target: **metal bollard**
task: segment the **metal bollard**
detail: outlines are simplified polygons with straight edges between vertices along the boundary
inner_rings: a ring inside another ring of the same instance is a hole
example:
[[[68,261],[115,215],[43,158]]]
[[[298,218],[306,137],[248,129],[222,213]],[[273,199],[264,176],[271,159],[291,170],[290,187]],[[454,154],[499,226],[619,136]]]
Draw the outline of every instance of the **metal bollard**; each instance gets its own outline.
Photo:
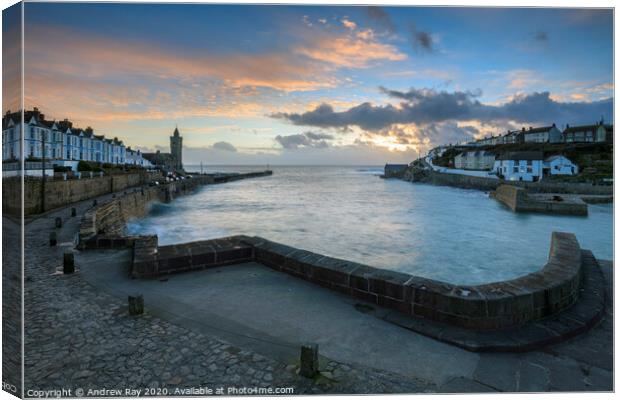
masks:
[[[307,344],[301,346],[300,363],[300,369],[299,374],[307,378],[315,378],[319,371],[318,350],[318,344]]]
[[[74,255],[72,252],[65,252],[63,256],[63,273],[66,274],[71,274],[75,272]]]

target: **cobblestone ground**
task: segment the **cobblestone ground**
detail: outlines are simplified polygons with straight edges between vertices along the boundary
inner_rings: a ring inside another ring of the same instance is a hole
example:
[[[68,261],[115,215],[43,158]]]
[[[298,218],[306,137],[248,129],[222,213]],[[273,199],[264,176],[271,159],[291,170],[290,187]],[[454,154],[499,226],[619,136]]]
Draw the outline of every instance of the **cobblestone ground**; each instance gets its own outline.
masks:
[[[5,384],[4,389],[14,394],[21,393],[21,339],[22,335],[21,328],[21,286],[22,282],[20,256],[21,258],[21,249],[19,227],[16,222],[3,216],[2,261],[2,336],[2,379]]]
[[[125,304],[104,293],[97,291],[82,279],[79,272],[68,276],[55,273],[62,262],[62,250],[69,248],[81,215],[91,203],[85,202],[78,206],[78,217],[70,218],[67,209],[51,213],[28,223],[26,227],[25,354],[25,390],[39,390],[72,389],[71,395],[75,395],[75,389],[143,389],[156,390],[150,394],[181,394],[177,390],[203,387],[228,389],[245,387],[276,388],[292,387],[295,394],[310,393],[414,393],[436,390],[433,386],[417,380],[375,370],[328,361],[319,379],[305,379],[296,374],[297,365],[288,365],[264,356],[188,330],[147,314],[137,317],[129,317]],[[54,228],[54,217],[63,216],[64,226],[59,231],[59,247],[50,247],[48,241],[49,234]]]

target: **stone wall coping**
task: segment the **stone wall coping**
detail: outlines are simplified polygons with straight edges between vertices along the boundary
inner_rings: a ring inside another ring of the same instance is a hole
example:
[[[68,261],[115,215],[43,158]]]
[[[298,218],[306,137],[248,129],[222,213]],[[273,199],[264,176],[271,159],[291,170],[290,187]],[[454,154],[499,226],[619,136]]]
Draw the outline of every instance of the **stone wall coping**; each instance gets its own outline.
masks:
[[[380,268],[322,255],[271,241],[259,237],[237,236],[157,247],[156,239],[139,238],[135,242],[133,275],[137,277],[153,277],[162,274],[250,261],[256,261],[272,268],[384,307],[394,309],[409,315],[447,323],[470,329],[485,330],[501,329],[516,326],[554,314],[572,305],[578,297],[581,284],[581,250],[575,236],[569,233],[552,232],[549,260],[540,270],[515,279],[478,285],[458,285]]]

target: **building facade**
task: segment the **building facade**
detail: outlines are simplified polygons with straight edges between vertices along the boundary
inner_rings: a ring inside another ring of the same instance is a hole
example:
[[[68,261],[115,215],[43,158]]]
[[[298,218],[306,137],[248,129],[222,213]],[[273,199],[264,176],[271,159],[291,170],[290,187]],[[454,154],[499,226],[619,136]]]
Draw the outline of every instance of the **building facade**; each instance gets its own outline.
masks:
[[[502,155],[495,161],[493,169],[497,175],[508,181],[522,181],[535,182],[541,180],[543,176],[543,156],[542,152],[531,151],[533,152],[510,152]]]
[[[534,128],[531,127],[527,130],[523,129],[523,142],[528,143],[561,143],[563,140],[562,133],[556,126],[554,122],[551,126]]]
[[[51,161],[56,165],[74,165],[69,161],[87,161],[123,165],[127,163],[126,150],[123,141],[116,138],[108,139],[101,135],[95,135],[93,129],[89,127],[83,129],[74,127],[72,122],[66,119],[62,121],[48,121],[38,109],[34,107],[33,111],[24,111],[24,123],[22,127],[21,113],[12,113],[8,112],[3,116],[2,125],[2,130],[3,161],[12,160],[39,160],[43,158]],[[149,163],[142,159],[139,164],[149,168]],[[24,135],[23,142],[21,135],[22,131]]]
[[[493,168],[495,160],[495,154],[487,151],[480,150],[478,151],[469,151],[463,152],[455,156],[454,163],[454,167],[457,169],[480,170],[490,170]]]
[[[543,167],[543,175],[575,175],[579,173],[579,167],[567,158],[561,155],[555,155],[549,157],[544,160]]]
[[[589,143],[613,143],[613,125],[605,124],[602,120],[598,123],[593,125],[586,125],[570,127],[568,124],[563,133],[563,140],[567,143],[578,143],[582,142]]]

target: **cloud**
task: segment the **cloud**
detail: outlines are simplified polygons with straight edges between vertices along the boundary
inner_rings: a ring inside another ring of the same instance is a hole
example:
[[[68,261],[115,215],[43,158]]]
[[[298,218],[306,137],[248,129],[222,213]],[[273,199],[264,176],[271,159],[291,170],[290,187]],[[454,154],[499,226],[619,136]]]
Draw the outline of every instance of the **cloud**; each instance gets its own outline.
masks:
[[[540,42],[547,42],[548,40],[548,33],[544,31],[539,31],[534,34],[534,40]]]
[[[452,92],[413,88],[406,92],[381,88],[382,92],[395,99],[403,101],[396,106],[391,104],[376,106],[367,102],[337,113],[330,104],[323,104],[312,110],[302,113],[275,113],[272,117],[286,120],[296,125],[312,126],[324,128],[344,128],[355,126],[365,130],[379,130],[395,124],[403,124],[414,123],[420,125],[449,121],[461,121],[476,120],[484,122],[513,121],[532,123],[591,123],[603,115],[606,120],[611,120],[613,103],[612,98],[591,102],[559,102],[552,99],[549,92],[536,92],[525,95],[516,95],[508,102],[498,105],[483,104],[478,99],[481,95],[481,91],[458,91]]]
[[[381,27],[390,33],[396,32],[396,27],[388,13],[381,7],[375,6],[369,6],[365,8],[365,12],[367,17]]]
[[[279,135],[274,138],[284,149],[297,149],[301,147],[324,148],[330,147],[326,140],[332,140],[335,138],[331,135],[322,133],[306,132],[302,134],[296,134],[284,136]]]
[[[434,42],[432,37],[430,33],[426,31],[420,30],[414,25],[416,24],[411,24],[411,28],[410,26],[412,45],[415,50],[422,50],[428,52],[432,52],[436,49],[434,47]]]
[[[344,17],[341,21],[343,25],[344,26],[349,29],[351,30],[355,30],[357,28],[357,24],[354,22],[348,19],[348,17]]]
[[[305,45],[300,46],[294,51],[315,61],[326,63],[335,67],[360,68],[367,68],[372,62],[395,61],[399,61],[408,58],[405,54],[401,52],[394,46],[390,44],[380,42],[374,38],[372,31],[364,30],[356,34],[352,34],[336,37],[328,36],[317,39],[311,46]]]
[[[222,141],[213,144],[212,147],[215,149],[230,152],[236,152],[237,150],[235,146],[228,142]]]

